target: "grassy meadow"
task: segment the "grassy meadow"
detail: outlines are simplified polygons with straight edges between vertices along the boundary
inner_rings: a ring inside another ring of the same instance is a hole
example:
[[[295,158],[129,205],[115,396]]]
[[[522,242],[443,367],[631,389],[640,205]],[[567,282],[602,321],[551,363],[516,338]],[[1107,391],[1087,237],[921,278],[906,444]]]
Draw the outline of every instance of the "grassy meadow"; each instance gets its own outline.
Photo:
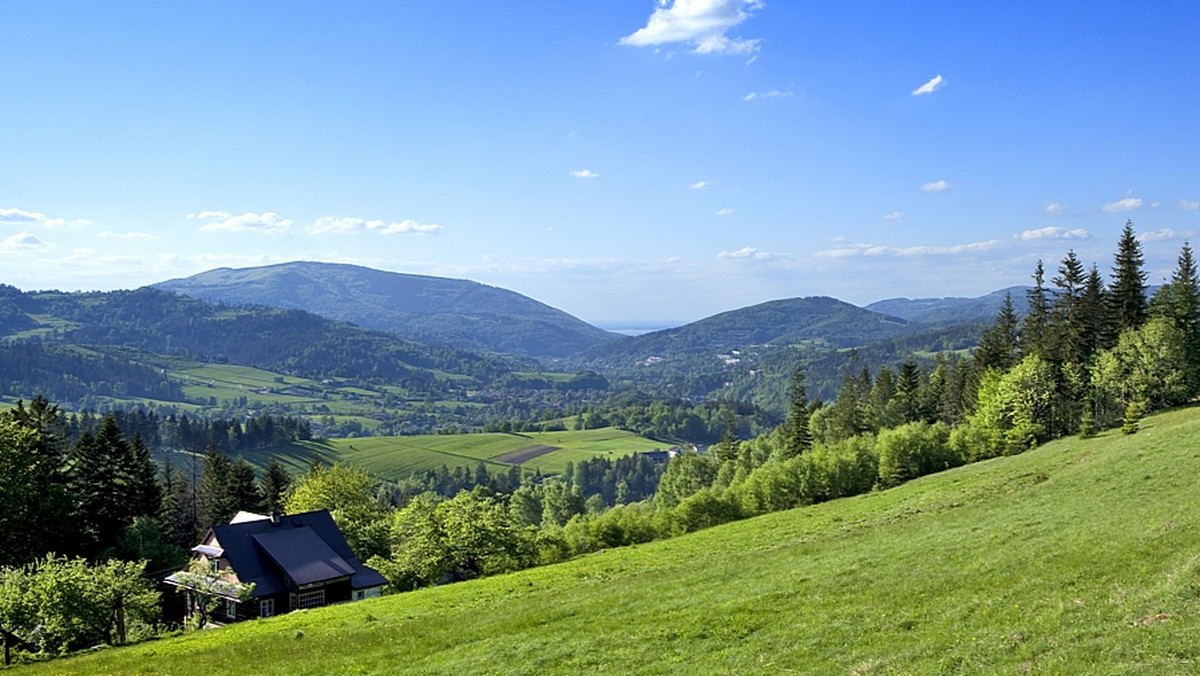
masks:
[[[559,565],[324,609],[310,611],[19,668],[18,673],[93,674],[615,674],[796,674],[1179,674],[1200,672],[1200,490],[1200,408],[1150,416],[1136,436],[1109,432],[1090,440],[1064,439],[1015,457],[999,458],[935,475],[889,490],[734,523],[666,541],[596,553]]]
[[[596,457],[616,458],[638,452],[667,448],[666,444],[611,427],[600,429],[575,431],[449,435],[423,435],[388,437],[360,437],[296,443],[246,454],[249,462],[262,466],[272,454],[296,474],[305,472],[317,454],[327,463],[338,462],[361,467],[380,478],[396,480],[427,469],[461,466],[472,468],[482,461],[496,471],[507,470],[509,464],[496,459],[508,453],[536,446],[552,446],[558,449],[521,463],[523,469],[530,472],[539,470],[544,474],[558,474],[565,470],[566,464]]]

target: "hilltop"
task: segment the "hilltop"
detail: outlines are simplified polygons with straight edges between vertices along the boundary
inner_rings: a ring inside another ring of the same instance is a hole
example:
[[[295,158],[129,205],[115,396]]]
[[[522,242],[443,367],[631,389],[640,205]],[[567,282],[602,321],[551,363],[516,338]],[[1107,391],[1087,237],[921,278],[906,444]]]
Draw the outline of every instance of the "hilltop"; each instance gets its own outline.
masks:
[[[1190,478],[1200,471],[1200,408],[1148,417],[1136,436],[1109,432],[1093,440],[1063,439],[1017,456],[999,458],[926,477],[891,490],[751,519],[666,541],[592,554],[568,563],[321,610],[310,611],[33,666],[28,673],[199,674],[240,671],[269,674],[362,673],[897,673],[1185,673],[1199,656],[1200,499]]]
[[[269,266],[237,269],[221,268],[153,285],[157,288],[223,304],[249,304],[307,311],[328,318],[393,333],[410,340],[476,351],[508,353],[538,357],[565,357],[618,337],[562,311],[512,291],[467,280],[390,272],[352,265],[312,262],[292,262]]]

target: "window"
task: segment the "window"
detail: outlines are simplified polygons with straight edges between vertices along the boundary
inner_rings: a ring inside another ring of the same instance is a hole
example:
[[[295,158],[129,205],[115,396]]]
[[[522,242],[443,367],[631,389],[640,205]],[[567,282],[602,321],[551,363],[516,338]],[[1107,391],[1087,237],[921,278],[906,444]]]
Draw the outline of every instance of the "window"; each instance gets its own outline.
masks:
[[[354,600],[357,601],[365,599],[365,592],[362,590],[355,590],[354,593]]]
[[[230,620],[236,619],[237,603],[234,599],[225,599],[225,605],[224,612],[227,618],[232,619]]]
[[[219,559],[212,558],[208,560],[209,569],[211,573],[215,574],[219,572]]]
[[[325,597],[325,593],[323,589],[318,591],[308,592],[299,594],[296,606],[299,609],[318,607],[324,605]]]
[[[265,599],[260,601],[259,617],[270,617],[274,615],[274,599]]]

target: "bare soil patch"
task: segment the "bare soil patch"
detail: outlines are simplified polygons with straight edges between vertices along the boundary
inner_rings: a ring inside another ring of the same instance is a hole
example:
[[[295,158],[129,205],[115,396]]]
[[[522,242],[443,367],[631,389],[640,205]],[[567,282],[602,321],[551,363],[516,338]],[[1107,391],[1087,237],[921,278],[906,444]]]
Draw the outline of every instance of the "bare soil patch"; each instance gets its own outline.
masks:
[[[521,464],[538,457],[560,449],[561,447],[546,445],[535,445],[505,453],[499,456],[492,458],[493,461],[511,464]]]

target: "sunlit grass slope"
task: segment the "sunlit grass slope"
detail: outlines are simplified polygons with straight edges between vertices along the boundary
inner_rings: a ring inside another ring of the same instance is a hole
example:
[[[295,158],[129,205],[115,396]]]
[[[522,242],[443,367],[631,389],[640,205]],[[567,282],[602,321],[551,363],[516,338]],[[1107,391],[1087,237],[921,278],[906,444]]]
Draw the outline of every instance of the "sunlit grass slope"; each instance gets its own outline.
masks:
[[[524,471],[539,470],[545,474],[557,474],[564,471],[568,462],[581,462],[597,456],[613,459],[635,453],[665,448],[669,445],[612,427],[590,430],[507,434],[501,433],[450,435],[422,435],[391,437],[364,437],[300,443],[246,453],[247,460],[261,466],[273,454],[294,472],[303,473],[318,455],[326,462],[338,462],[361,467],[381,478],[399,480],[417,471],[458,466],[473,467],[482,461],[493,471],[505,471],[509,465],[501,460],[505,454],[536,446],[550,446],[558,449],[520,463]]]
[[[1200,672],[1200,412],[1191,409],[1148,418],[1137,435],[1063,440],[1017,457],[997,459],[918,480],[893,490],[762,517],[654,544],[593,554],[561,565],[267,620],[39,665],[30,672],[89,674],[367,674],[791,673],[814,674],[1179,674]]]

